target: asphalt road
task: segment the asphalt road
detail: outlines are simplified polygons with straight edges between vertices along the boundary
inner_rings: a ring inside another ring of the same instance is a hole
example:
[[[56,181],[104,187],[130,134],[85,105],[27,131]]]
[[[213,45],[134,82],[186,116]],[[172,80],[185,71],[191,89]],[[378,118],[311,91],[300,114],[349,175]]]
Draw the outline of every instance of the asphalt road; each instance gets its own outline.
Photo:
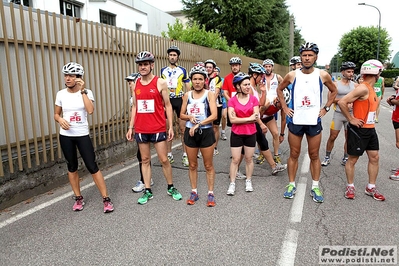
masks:
[[[140,195],[132,192],[131,188],[140,176],[136,159],[130,159],[103,170],[115,209],[113,213],[103,214],[101,196],[88,175],[83,177],[82,186],[86,202],[85,209],[80,212],[72,212],[73,201],[70,186],[65,186],[12,207],[0,213],[0,265],[217,265],[319,265],[319,247],[328,245],[357,246],[397,246],[399,233],[398,218],[398,196],[399,183],[389,179],[390,167],[398,167],[398,151],[395,145],[394,129],[391,123],[391,109],[383,100],[377,129],[380,141],[380,168],[377,186],[386,198],[386,202],[377,202],[362,192],[368,181],[367,172],[367,156],[360,157],[356,169],[355,184],[357,188],[356,200],[344,199],[346,180],[344,167],[339,164],[343,153],[343,131],[338,138],[332,154],[332,164],[322,168],[320,186],[324,192],[325,202],[321,204],[313,202],[309,195],[311,180],[305,138],[303,142],[297,177],[298,192],[293,200],[283,199],[283,193],[288,182],[287,172],[282,172],[273,177],[267,164],[255,165],[253,180],[254,192],[245,192],[245,180],[237,180],[236,196],[227,196],[229,166],[230,162],[229,141],[220,141],[219,148],[220,154],[214,157],[216,170],[215,195],[217,205],[213,208],[206,207],[207,186],[203,166],[200,165],[199,183],[198,187],[200,199],[193,207],[185,204],[190,192],[187,168],[181,165],[181,146],[175,140],[173,172],[174,183],[183,196],[183,201],[175,201],[166,194],[166,184],[157,158],[153,159],[154,198],[144,205],[138,205],[137,200]],[[323,120],[323,139],[319,157],[323,158],[332,114],[331,110]],[[283,163],[287,160],[289,153],[288,142],[284,141],[281,146]],[[385,96],[393,93],[393,88],[386,88]],[[272,137],[268,133],[269,145]],[[240,169],[245,172],[243,164]]]

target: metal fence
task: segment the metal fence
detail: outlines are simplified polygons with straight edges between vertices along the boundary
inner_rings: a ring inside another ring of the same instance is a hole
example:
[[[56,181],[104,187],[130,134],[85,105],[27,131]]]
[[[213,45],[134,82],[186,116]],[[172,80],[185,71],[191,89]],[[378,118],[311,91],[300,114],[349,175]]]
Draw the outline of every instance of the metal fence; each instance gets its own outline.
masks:
[[[0,177],[37,166],[41,166],[62,157],[58,140],[59,125],[53,119],[56,92],[64,87],[61,71],[63,65],[71,61],[81,63],[85,69],[84,79],[87,87],[93,91],[96,101],[94,114],[89,118],[90,132],[95,148],[99,145],[109,145],[124,139],[129,120],[128,104],[129,90],[123,78],[137,69],[133,59],[137,53],[144,50],[150,51],[156,56],[155,74],[159,74],[160,67],[168,64],[166,50],[172,44],[179,46],[182,51],[179,63],[188,70],[196,62],[212,58],[219,64],[222,76],[230,72],[228,61],[233,54],[133,31],[56,14],[12,4],[6,6],[0,0],[0,59],[0,151],[2,162],[0,166]],[[243,70],[252,62],[261,62],[247,57],[241,57],[243,61]],[[288,71],[287,67],[276,65],[274,71],[283,75]]]

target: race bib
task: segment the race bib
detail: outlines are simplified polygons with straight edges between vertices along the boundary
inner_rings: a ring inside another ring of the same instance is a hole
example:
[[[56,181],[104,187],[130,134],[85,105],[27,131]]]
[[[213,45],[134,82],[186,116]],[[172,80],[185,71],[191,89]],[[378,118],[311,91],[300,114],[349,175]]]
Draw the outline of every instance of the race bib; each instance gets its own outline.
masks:
[[[376,114],[376,112],[369,112],[367,118],[366,124],[375,124]]]
[[[152,99],[150,100],[137,100],[137,112],[140,113],[154,113],[155,111],[154,104],[154,100]]]
[[[74,111],[70,112],[66,112],[68,113],[64,114],[64,118],[68,121],[70,125],[76,125],[83,124],[86,122],[86,118],[83,114],[83,112],[77,111]]]
[[[194,115],[192,116],[198,117],[205,116],[205,104],[203,103],[194,103],[192,104],[188,104],[187,107],[187,111],[189,115]]]

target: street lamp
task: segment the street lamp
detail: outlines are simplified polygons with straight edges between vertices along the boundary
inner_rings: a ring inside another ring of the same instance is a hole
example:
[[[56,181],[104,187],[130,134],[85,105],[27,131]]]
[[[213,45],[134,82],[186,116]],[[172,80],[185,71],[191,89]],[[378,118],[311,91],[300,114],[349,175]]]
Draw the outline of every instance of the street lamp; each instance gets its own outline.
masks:
[[[381,14],[380,10],[376,7],[375,6],[364,3],[358,3],[358,5],[370,6],[371,7],[376,8],[379,13],[379,18],[378,35],[378,39],[377,56],[377,60],[379,60],[379,56],[380,42],[380,30],[381,18]]]

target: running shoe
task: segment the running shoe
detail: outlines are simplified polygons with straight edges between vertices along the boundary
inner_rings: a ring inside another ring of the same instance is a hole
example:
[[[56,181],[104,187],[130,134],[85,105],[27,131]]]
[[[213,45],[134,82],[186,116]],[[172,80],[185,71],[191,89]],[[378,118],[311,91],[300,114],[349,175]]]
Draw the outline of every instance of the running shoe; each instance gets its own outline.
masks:
[[[199,197],[197,193],[193,191],[190,194],[190,198],[186,201],[187,205],[194,205],[197,200],[199,200]]]
[[[182,199],[182,195],[179,192],[175,187],[171,187],[168,191],[167,189],[167,194],[171,196],[173,196],[171,197],[175,200],[180,200]]]
[[[139,182],[138,180],[136,184],[132,189],[132,191],[136,193],[143,192],[145,189],[145,185],[140,179]],[[151,179],[151,184],[149,185],[153,186],[154,184],[152,177]]]
[[[148,202],[148,200],[153,199],[153,194],[147,190],[145,190],[143,194],[138,200],[138,204],[141,204],[142,205]]]
[[[263,163],[265,160],[264,156],[262,155],[264,154],[260,154],[256,159],[256,164],[263,164]]]
[[[83,210],[83,207],[85,204],[82,196],[75,196],[75,198],[74,196],[75,202],[73,206],[73,211],[79,211]]]
[[[239,180],[246,179],[246,176],[239,171],[241,170],[238,170],[236,175],[236,179]]]
[[[398,171],[399,171],[399,168],[391,168],[391,172],[394,173]]]
[[[225,133],[221,133],[221,139],[223,140],[227,140],[227,137]]]
[[[198,151],[197,158],[201,159],[202,158],[202,154],[201,151]]]
[[[288,198],[291,199],[293,198],[295,193],[296,193],[296,187],[294,185],[290,184],[286,186],[286,191],[284,193],[284,198]]]
[[[365,190],[365,194],[371,196],[376,200],[380,201],[384,201],[385,199],[385,197],[381,194],[380,194],[376,188],[377,187],[375,187],[371,189],[370,190],[367,186]]]
[[[277,163],[275,168],[272,169],[272,175],[274,175],[278,173],[279,172],[286,170],[287,166],[287,164],[285,164]]]
[[[188,167],[189,165],[188,157],[189,156],[186,155],[182,156],[182,162],[183,166]]]
[[[214,207],[216,205],[215,201],[214,194],[210,193],[208,194],[207,207]]]
[[[252,181],[248,179],[247,181],[246,179],[246,190],[245,188],[246,192],[253,192],[253,190]]]
[[[145,186],[143,182],[139,180],[139,182],[138,180],[136,184],[132,189],[132,191],[136,193],[142,192],[145,188]]]
[[[345,166],[348,159],[348,157],[343,157],[341,163],[341,165]]]
[[[214,151],[213,155],[215,156],[219,154],[219,152],[217,148],[215,148]]]
[[[321,162],[321,166],[328,166],[330,164],[330,160],[331,160],[329,156],[325,156],[323,161]]]
[[[235,183],[230,183],[227,193],[227,195],[234,196],[235,190]]]
[[[324,199],[322,193],[318,187],[316,187],[311,190],[310,195],[311,196],[313,197],[313,201],[318,202],[316,203],[320,203],[324,202]]]
[[[281,160],[279,155],[275,155],[274,158],[275,163],[277,164],[281,164]]]
[[[345,198],[350,199],[354,199],[355,197],[355,187],[353,186],[348,186],[346,187]]]
[[[399,181],[399,170],[396,171],[396,172],[391,175],[390,176],[391,181],[392,180]]]
[[[174,159],[173,155],[167,155],[167,157],[169,161],[171,164],[174,163]]]
[[[113,212],[114,210],[113,204],[112,203],[109,197],[105,197],[107,198],[103,198],[104,208],[104,213],[106,213]]]

